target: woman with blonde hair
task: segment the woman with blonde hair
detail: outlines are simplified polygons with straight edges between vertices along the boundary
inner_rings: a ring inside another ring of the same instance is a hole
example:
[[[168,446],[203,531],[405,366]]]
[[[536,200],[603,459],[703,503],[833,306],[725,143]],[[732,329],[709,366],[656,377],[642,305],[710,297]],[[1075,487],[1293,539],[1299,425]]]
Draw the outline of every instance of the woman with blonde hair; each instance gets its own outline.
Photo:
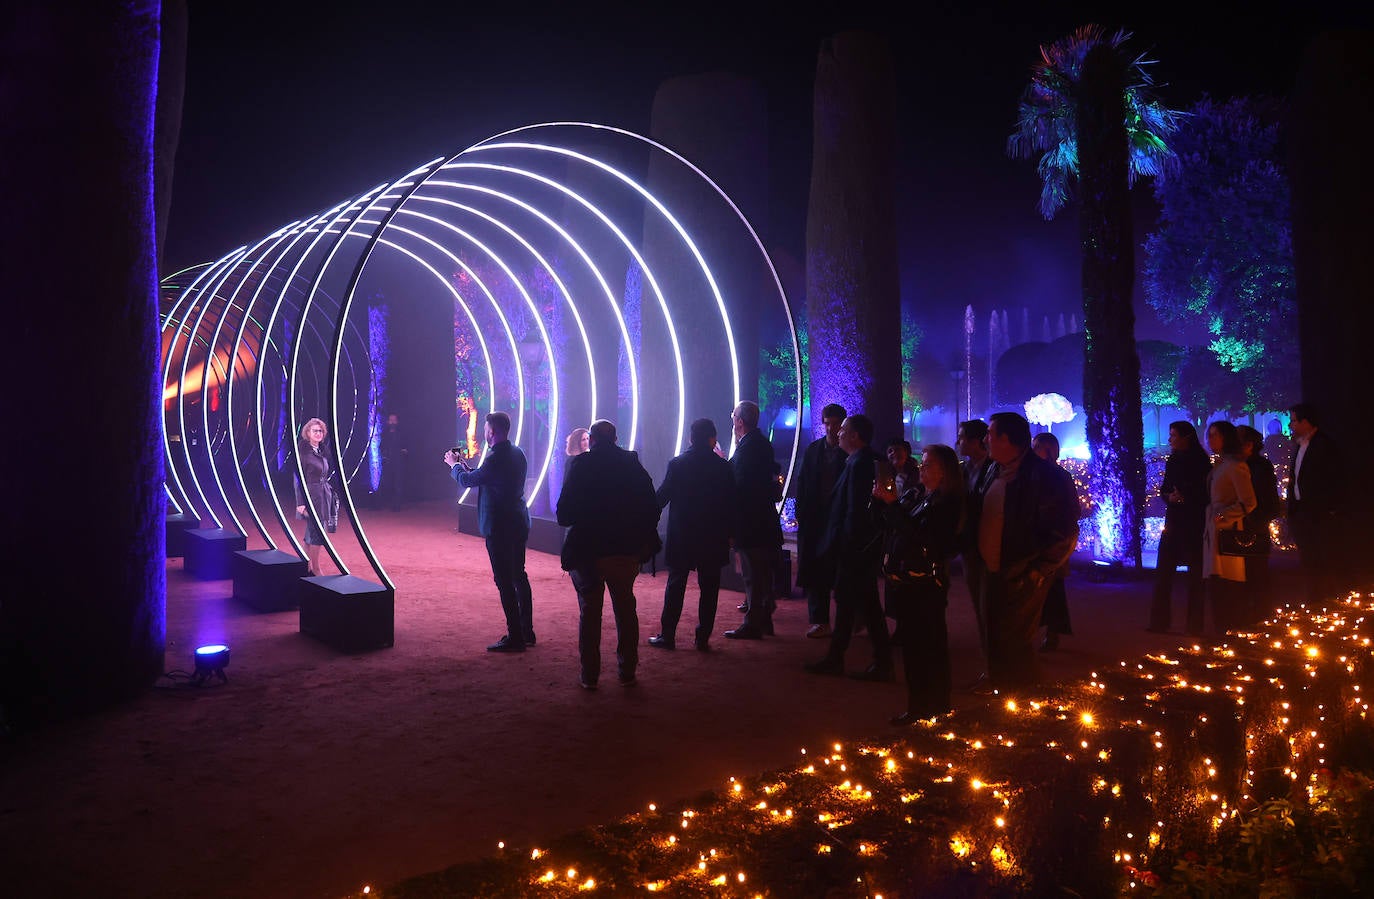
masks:
[[[587,428],[579,427],[573,430],[568,436],[566,442],[565,452],[567,456],[572,457],[588,451],[589,447],[589,433]]]
[[[321,522],[331,534],[335,530],[337,519],[337,508],[329,479],[332,472],[323,444],[328,432],[325,424],[320,418],[311,418],[302,426],[297,446],[297,451],[305,481],[303,486],[299,474],[294,482],[297,518],[306,521],[305,543],[308,563],[308,577],[320,574],[319,558],[324,539]],[[308,514],[307,502],[315,514]]]
[[[1215,630],[1223,633],[1246,625],[1245,590],[1246,577],[1245,558],[1220,553],[1218,533],[1223,529],[1240,527],[1257,505],[1249,468],[1245,460],[1239,435],[1234,425],[1222,419],[1210,424],[1206,432],[1208,446],[1216,458],[1207,480],[1209,503],[1203,538],[1203,573],[1211,603]]]

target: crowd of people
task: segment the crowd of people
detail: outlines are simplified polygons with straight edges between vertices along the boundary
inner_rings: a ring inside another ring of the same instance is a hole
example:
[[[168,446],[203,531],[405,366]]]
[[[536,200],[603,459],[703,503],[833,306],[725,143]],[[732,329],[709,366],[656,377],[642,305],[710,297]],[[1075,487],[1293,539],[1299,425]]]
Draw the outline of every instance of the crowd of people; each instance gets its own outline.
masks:
[[[1160,539],[1153,596],[1147,630],[1163,633],[1171,631],[1174,580],[1179,565],[1187,568],[1185,630],[1191,636],[1207,634],[1207,611],[1210,607],[1213,634],[1255,625],[1275,608],[1269,570],[1271,523],[1285,514],[1295,544],[1308,599],[1314,601],[1339,594],[1346,570],[1341,514],[1342,466],[1338,445],[1319,425],[1319,413],[1311,403],[1300,403],[1289,409],[1294,444],[1287,468],[1286,513],[1274,462],[1266,456],[1266,446],[1274,443],[1254,428],[1221,420],[1208,424],[1205,449],[1191,423],[1177,420],[1169,425],[1169,449],[1159,493],[1166,503],[1165,523]]]
[[[895,680],[894,654],[901,652],[908,708],[891,720],[899,726],[950,711],[952,690],[946,612],[954,559],[959,561],[972,603],[985,672],[969,688],[982,693],[1013,691],[1039,683],[1037,652],[1053,651],[1072,631],[1064,576],[1078,537],[1079,500],[1072,477],[1058,465],[1059,442],[1051,433],[1032,434],[1027,419],[1010,411],[959,423],[955,445],[928,444],[917,455],[906,440],[892,439],[877,453],[872,420],[832,403],[820,410],[824,434],[805,447],[795,481],[796,581],[807,601],[808,638],[826,641],[824,655],[804,667],[809,673],[877,681]],[[743,621],[722,634],[733,641],[772,638],[783,535],[779,515],[784,480],[755,403],[745,401],[730,413],[734,448],[727,458],[711,418],[692,422],[689,449],[671,460],[658,488],[635,452],[619,447],[615,424],[604,419],[570,433],[556,520],[566,529],[560,558],[579,600],[580,685],[591,691],[600,683],[603,606],[608,592],[616,628],[617,677],[622,686],[636,683],[640,631],[634,583],[643,566],[662,552],[668,575],[657,630],[646,639],[651,648],[674,650],[692,571],[699,591],[692,647],[707,653],[715,629],[722,572],[735,554],[744,583]],[[1316,408],[1302,402],[1290,410],[1293,450],[1285,467],[1286,507],[1275,464],[1265,455],[1275,436],[1222,420],[1208,424],[1203,442],[1189,421],[1172,422],[1159,495],[1166,505],[1147,630],[1171,632],[1175,575],[1186,567],[1185,631],[1190,635],[1216,633],[1252,626],[1273,609],[1269,572],[1270,522],[1286,514],[1310,600],[1336,594],[1343,584],[1340,447],[1322,430]],[[511,417],[495,411],[485,419],[486,454],[476,469],[454,449],[443,455],[458,486],[478,489],[477,516],[506,623],[506,633],[486,648],[495,653],[521,653],[536,643],[525,551],[531,523],[525,497],[527,458],[510,440]],[[302,428],[298,448],[305,481],[297,480],[297,516],[305,521],[309,573],[318,574],[320,550],[337,517],[322,421],[312,418]],[[852,671],[845,662],[852,638],[866,631],[872,658]],[[666,544],[658,533],[663,509],[667,509]]]
[[[899,726],[950,711],[952,690],[946,618],[952,559],[962,556],[976,605],[986,671],[977,688],[990,691],[1035,685],[1040,677],[1035,642],[1042,624],[1053,637],[1069,632],[1062,578],[1077,538],[1078,501],[1071,477],[1055,463],[1058,442],[1041,438],[1034,449],[1028,421],[1007,411],[960,425],[960,452],[941,443],[922,447],[918,464],[909,442],[893,439],[878,453],[871,419],[830,403],[820,413],[825,433],[805,449],[796,480],[797,582],[806,594],[810,638],[826,641],[824,655],[804,667],[809,673],[874,681],[895,680],[895,651],[903,654],[908,708],[891,720]],[[658,489],[636,453],[618,446],[615,424],[601,419],[569,436],[564,483],[556,503],[557,522],[566,529],[560,559],[579,598],[579,684],[590,691],[600,685],[603,608],[608,593],[616,628],[616,675],[621,685],[635,684],[641,646],[635,577],[662,549],[668,575],[658,627],[645,641],[652,648],[674,650],[692,571],[696,572],[698,599],[692,647],[706,653],[715,630],[722,571],[734,553],[744,582],[743,621],[722,633],[731,641],[772,638],[783,535],[778,511],[784,480],[755,403],[744,401],[730,413],[734,450],[726,457],[712,419],[693,421],[688,449],[670,461]],[[524,498],[525,457],[509,440],[510,418],[496,411],[485,418],[486,457],[477,469],[452,450],[443,457],[458,485],[478,488],[478,532],[484,537],[508,629],[488,651],[523,652],[535,642],[524,550],[530,523]],[[871,657],[851,671],[845,661],[855,633],[866,633]],[[667,508],[666,543],[659,536],[660,517]],[[1045,605],[1058,589],[1059,605]]]

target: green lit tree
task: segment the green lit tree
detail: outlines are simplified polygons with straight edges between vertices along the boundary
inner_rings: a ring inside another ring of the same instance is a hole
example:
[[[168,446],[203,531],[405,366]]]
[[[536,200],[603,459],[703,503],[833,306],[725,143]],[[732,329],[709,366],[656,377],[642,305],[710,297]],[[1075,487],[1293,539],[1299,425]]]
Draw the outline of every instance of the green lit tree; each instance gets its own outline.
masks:
[[[1161,420],[1161,408],[1166,407],[1176,407],[1180,406],[1179,374],[1185,351],[1183,347],[1167,341],[1155,340],[1145,340],[1138,343],[1137,348],[1141,363],[1141,392],[1142,404],[1154,407],[1155,445],[1164,443]]]
[[[1282,142],[1282,106],[1274,101],[1241,97],[1220,104],[1205,98],[1193,109],[1172,141],[1182,163],[1176,177],[1155,182],[1154,193],[1160,205],[1159,228],[1146,239],[1145,298],[1165,322],[1204,323],[1212,338],[1209,347],[1221,365],[1242,377],[1246,396],[1243,411],[1250,413],[1286,406],[1298,368],[1296,332],[1297,301],[1290,218],[1290,195]]]
[[[1207,346],[1188,347],[1183,354],[1178,376],[1179,406],[1187,411],[1192,422],[1201,429],[1207,424],[1211,415],[1221,413],[1229,418],[1242,411],[1246,401],[1246,390],[1241,376],[1219,363],[1215,355]]]
[[[1176,130],[1180,114],[1164,107],[1155,97],[1145,58],[1127,56],[1123,48],[1130,35],[1123,30],[1109,35],[1099,26],[1088,25],[1052,45],[1043,46],[1020,104],[1016,129],[1006,144],[1010,155],[1027,159],[1037,155],[1042,187],[1039,209],[1049,219],[1072,200],[1079,210],[1085,343],[1084,394],[1092,492],[1100,506],[1098,544],[1105,557],[1140,564],[1140,522],[1145,490],[1139,361],[1135,346],[1132,296],[1134,255],[1129,188],[1137,177],[1162,174],[1175,157],[1165,139]]]
[[[772,422],[783,408],[791,406],[796,398],[796,355],[791,336],[787,334],[771,345],[760,346],[758,401],[764,421]],[[798,427],[801,427],[802,414],[809,404],[809,337],[804,309],[800,309],[795,314],[802,383],[801,407],[798,411]]]
[[[915,364],[924,333],[912,314],[904,309],[901,313],[901,355],[903,394],[903,408],[914,413],[920,411],[928,405],[934,405],[932,397],[923,397],[917,387],[914,371]]]

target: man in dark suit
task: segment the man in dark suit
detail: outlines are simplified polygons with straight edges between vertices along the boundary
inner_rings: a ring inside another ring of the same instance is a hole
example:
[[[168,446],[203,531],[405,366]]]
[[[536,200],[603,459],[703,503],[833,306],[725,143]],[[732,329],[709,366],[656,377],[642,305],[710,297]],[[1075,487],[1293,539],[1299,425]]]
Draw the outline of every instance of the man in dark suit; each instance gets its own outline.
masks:
[[[746,593],[744,622],[735,629],[725,631],[724,636],[731,639],[759,639],[773,634],[772,616],[775,605],[773,582],[782,543],[782,533],[777,504],[779,500],[779,468],[775,460],[771,443],[758,426],[760,411],[756,403],[743,400],[732,412],[733,431],[738,443],[730,460],[736,491],[736,526],[734,545],[740,558]]]
[[[847,454],[845,467],[833,491],[827,521],[827,528],[818,550],[833,557],[835,568],[836,619],[826,657],[804,666],[807,671],[818,674],[839,675],[844,673],[844,657],[851,639],[856,616],[862,619],[872,640],[873,661],[867,669],[853,674],[856,678],[866,680],[892,680],[893,672],[889,634],[879,595],[878,580],[883,548],[882,533],[869,505],[876,480],[881,477],[889,489],[895,480],[890,464],[872,449],[873,424],[866,415],[851,415],[844,420],[838,435],[839,445]]]
[[[1344,470],[1339,446],[1328,433],[1319,429],[1318,411],[1311,403],[1298,403],[1290,409],[1290,423],[1295,445],[1289,470],[1287,517],[1290,531],[1299,550],[1301,569],[1306,582],[1309,601],[1327,600],[1339,594],[1344,586],[1345,560],[1342,550],[1344,537],[1341,526],[1341,498],[1348,475]]]
[[[985,493],[978,535],[979,553],[985,564],[982,592],[988,637],[988,673],[991,688],[1000,690],[1031,686],[1039,682],[1039,665],[1033,645],[1045,600],[1056,574],[1062,570],[1075,548],[1078,535],[1078,504],[1071,479],[1064,470],[1031,452],[1031,434],[1027,419],[1011,411],[992,414],[988,434],[989,454],[997,464],[997,475]]]
[[[618,447],[615,424],[601,419],[589,428],[589,451],[572,458],[556,507],[557,522],[568,529],[561,558],[579,597],[579,627],[580,683],[584,689],[596,689],[601,665],[600,648],[604,599],[609,590],[617,631],[617,654],[619,682],[625,686],[635,685],[638,656],[638,619],[633,585],[641,565],[660,549],[657,527],[660,512],[651,478],[634,452]]]
[[[522,651],[536,642],[532,622],[532,593],[525,567],[526,545],[530,528],[530,519],[524,497],[527,463],[524,453],[508,439],[512,421],[505,412],[492,412],[486,416],[484,435],[489,451],[479,467],[475,470],[450,449],[444,455],[444,462],[450,466],[450,473],[461,487],[478,487],[478,514],[479,532],[485,539],[493,576],[507,622],[507,634],[486,648],[491,652],[513,653]]]
[[[729,540],[733,526],[734,481],[730,463],[716,454],[717,430],[711,419],[704,418],[693,421],[690,431],[690,448],[669,462],[665,476],[657,492],[658,507],[669,509],[665,558],[668,570],[660,632],[648,639],[649,645],[667,649],[675,648],[675,630],[681,616],[689,573],[696,569],[699,590],[698,621],[694,642],[698,650],[707,651],[715,620],[722,569],[729,561]]]
[[[966,508],[965,524],[959,540],[963,568],[974,610],[980,645],[986,660],[987,648],[987,635],[984,611],[981,604],[983,564],[978,552],[977,535],[983,497],[996,474],[996,464],[987,451],[988,424],[980,418],[963,422],[958,427],[956,438],[956,451],[965,458],[960,467],[965,484]]]
[[[817,552],[817,547],[825,531],[831,493],[844,467],[846,455],[838,443],[838,432],[847,414],[842,406],[832,403],[823,407],[822,414],[825,434],[811,443],[804,452],[797,479],[795,514],[797,525],[797,546],[798,558],[797,583],[804,589],[808,605],[809,627],[805,636],[818,639],[830,636],[830,606],[834,580],[834,571],[829,558]]]

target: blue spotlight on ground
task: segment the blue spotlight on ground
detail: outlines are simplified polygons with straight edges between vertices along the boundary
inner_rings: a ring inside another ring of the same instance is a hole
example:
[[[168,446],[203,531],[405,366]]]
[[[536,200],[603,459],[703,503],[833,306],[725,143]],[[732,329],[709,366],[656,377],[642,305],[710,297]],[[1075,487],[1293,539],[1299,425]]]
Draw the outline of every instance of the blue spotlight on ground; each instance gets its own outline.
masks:
[[[199,685],[214,677],[223,682],[227,682],[227,677],[223,671],[230,661],[230,651],[228,646],[223,644],[209,644],[198,647],[194,654],[194,672],[192,678],[194,684]]]

